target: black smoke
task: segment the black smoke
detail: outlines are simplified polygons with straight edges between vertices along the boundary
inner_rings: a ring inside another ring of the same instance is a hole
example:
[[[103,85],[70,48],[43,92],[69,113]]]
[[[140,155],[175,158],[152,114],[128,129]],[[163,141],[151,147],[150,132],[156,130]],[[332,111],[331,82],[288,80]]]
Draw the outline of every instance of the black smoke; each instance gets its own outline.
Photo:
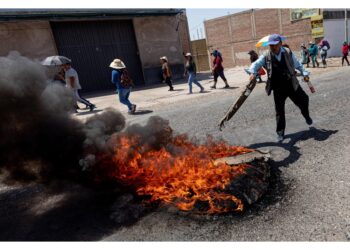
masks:
[[[105,162],[99,162],[99,155],[103,154],[108,158],[112,158],[117,145],[114,139],[121,135],[129,137],[136,135],[139,139],[135,147],[143,146],[144,150],[156,150],[171,144],[173,133],[168,121],[156,116],[150,118],[147,124],[143,126],[136,124],[126,127],[125,118],[119,111],[108,107],[103,113],[94,115],[83,122],[75,117],[70,110],[74,106],[72,93],[60,83],[52,81],[46,76],[47,69],[38,62],[29,59],[14,52],[5,57],[0,57],[0,180],[8,183],[50,183],[57,180],[72,181],[76,183],[93,182],[96,175],[106,169],[115,168],[112,161],[108,161],[109,166],[104,166]]]
[[[25,183],[30,182],[50,182],[54,180],[67,179],[79,181],[82,177],[82,167],[79,163],[84,156],[87,146],[96,150],[104,150],[104,144],[110,135],[123,129],[125,125],[125,118],[117,111],[110,109],[100,115],[96,115],[88,120],[85,124],[72,116],[70,110],[73,105],[73,98],[70,91],[60,84],[47,79],[44,65],[21,56],[14,52],[5,57],[0,57],[0,177],[8,183],[17,182]]]

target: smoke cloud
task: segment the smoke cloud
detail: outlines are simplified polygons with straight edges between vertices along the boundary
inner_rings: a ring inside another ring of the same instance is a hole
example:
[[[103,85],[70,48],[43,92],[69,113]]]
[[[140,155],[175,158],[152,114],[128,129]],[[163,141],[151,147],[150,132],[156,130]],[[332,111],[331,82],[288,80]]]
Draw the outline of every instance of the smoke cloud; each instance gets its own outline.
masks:
[[[23,57],[18,53],[12,52],[6,57],[0,57],[0,115],[1,119],[0,128],[0,173],[3,179],[9,183],[14,182],[24,182],[37,181],[48,182],[59,179],[81,179],[81,166],[79,162],[83,157],[87,148],[94,151],[105,150],[105,142],[111,134],[122,130],[125,125],[125,118],[117,111],[110,109],[87,120],[85,124],[76,119],[70,114],[70,110],[73,105],[73,98],[71,92],[63,86],[47,79],[44,66],[27,58]]]

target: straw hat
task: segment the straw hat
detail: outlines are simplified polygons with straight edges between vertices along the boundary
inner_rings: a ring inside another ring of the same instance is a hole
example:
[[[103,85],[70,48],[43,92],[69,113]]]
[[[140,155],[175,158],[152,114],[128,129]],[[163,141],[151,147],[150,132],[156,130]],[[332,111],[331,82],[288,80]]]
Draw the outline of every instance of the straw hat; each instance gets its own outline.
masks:
[[[192,54],[190,53],[186,53],[185,57],[192,57]]]
[[[165,60],[167,63],[168,60],[166,56],[160,57],[161,60]]]
[[[116,69],[121,69],[126,68],[125,64],[119,59],[115,59],[111,62],[110,67]]]

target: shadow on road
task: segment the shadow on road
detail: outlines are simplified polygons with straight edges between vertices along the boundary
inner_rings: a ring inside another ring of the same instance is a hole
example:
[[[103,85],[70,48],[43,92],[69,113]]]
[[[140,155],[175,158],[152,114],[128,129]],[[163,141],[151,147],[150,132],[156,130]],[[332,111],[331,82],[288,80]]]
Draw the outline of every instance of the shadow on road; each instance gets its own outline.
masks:
[[[172,92],[177,91],[182,91],[186,89],[181,89],[175,88],[171,91],[168,92]]]
[[[148,114],[153,112],[153,110],[136,110],[135,113],[131,114],[132,115],[141,115]]]
[[[94,114],[104,111],[101,109],[96,109],[92,111],[88,110],[83,112],[76,113],[77,116],[89,115],[90,114]]]
[[[279,147],[284,149],[288,151],[289,153],[288,157],[278,162],[274,162],[274,166],[278,167],[287,166],[295,162],[300,158],[301,154],[299,151],[300,148],[295,144],[300,141],[305,141],[309,139],[313,139],[317,141],[324,141],[328,139],[331,135],[337,133],[339,130],[332,130],[318,129],[314,127],[310,127],[309,130],[306,130],[287,135],[286,134],[285,139],[283,143],[275,142],[270,142],[258,143],[247,146],[250,148],[256,149],[264,147]]]
[[[317,141],[324,141],[328,139],[331,135],[337,133],[339,130],[332,130],[318,129],[314,127],[310,127],[309,130],[306,130],[287,135],[285,137],[285,143],[273,142],[266,142],[253,144],[247,147],[257,149],[265,147],[279,147],[284,149],[289,152],[289,155],[281,161],[270,160],[271,169],[270,184],[268,190],[260,200],[247,209],[245,215],[255,215],[269,207],[277,204],[282,201],[288,192],[291,184],[291,180],[286,180],[281,177],[281,172],[280,167],[287,167],[291,164],[295,162],[300,158],[301,154],[299,151],[300,148],[296,144],[301,141],[305,141],[309,139],[313,139]],[[272,218],[266,218],[266,220],[270,220]]]

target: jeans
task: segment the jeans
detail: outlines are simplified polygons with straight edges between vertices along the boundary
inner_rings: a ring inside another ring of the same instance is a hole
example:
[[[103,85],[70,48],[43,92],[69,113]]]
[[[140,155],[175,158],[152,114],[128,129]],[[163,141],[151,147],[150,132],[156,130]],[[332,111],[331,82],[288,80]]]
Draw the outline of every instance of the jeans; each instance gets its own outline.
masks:
[[[119,88],[118,91],[119,99],[120,103],[121,103],[127,106],[130,112],[132,110],[132,106],[133,104],[129,101],[130,91],[131,93],[131,88],[125,89],[127,88]]]
[[[85,98],[81,97],[78,89],[75,89],[74,91],[73,89],[74,93],[75,100],[86,105],[87,106],[91,106],[92,104],[87,100]]]
[[[196,78],[196,74],[193,72],[189,72],[188,82],[189,86],[189,93],[192,93],[192,82],[196,84],[202,91],[203,87],[198,81]]]
[[[326,61],[327,56],[327,52],[322,53],[320,54],[321,56],[322,62],[324,66],[327,64]]]
[[[317,60],[317,55],[311,55],[311,58],[312,62],[314,68],[315,66],[315,62],[318,68],[319,66],[319,64]]]

